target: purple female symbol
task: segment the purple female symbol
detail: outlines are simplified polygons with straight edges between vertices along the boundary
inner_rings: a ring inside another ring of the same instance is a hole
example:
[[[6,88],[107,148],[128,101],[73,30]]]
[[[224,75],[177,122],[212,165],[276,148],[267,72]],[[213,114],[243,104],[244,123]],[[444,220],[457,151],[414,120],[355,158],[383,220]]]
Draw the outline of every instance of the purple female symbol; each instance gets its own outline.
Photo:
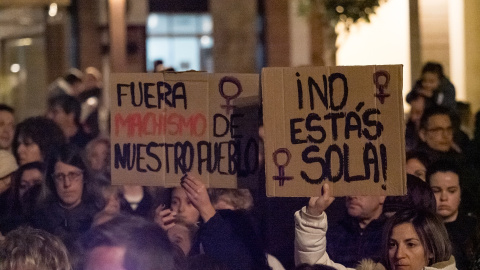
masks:
[[[227,109],[226,110],[226,114],[229,115],[231,110],[237,106],[235,106],[230,104],[230,101],[237,98],[241,93],[243,90],[240,82],[237,78],[229,76],[224,76],[219,82],[219,92],[222,97],[226,99],[226,104],[219,107]],[[226,95],[223,88],[226,82],[234,83],[237,88],[237,92],[234,95],[230,96]]]
[[[374,95],[379,99],[379,100],[381,104],[384,104],[386,98],[390,96],[391,95],[385,92],[388,87],[390,76],[388,72],[384,70],[380,70],[376,72],[375,72],[373,76],[373,80],[379,92]],[[385,81],[382,85],[379,80],[380,77],[385,77]]]
[[[278,148],[273,154],[273,158],[274,164],[278,167],[279,171],[278,176],[273,176],[274,181],[275,180],[279,180],[279,186],[283,186],[285,180],[291,180],[294,178],[290,176],[285,176],[285,168],[289,163],[291,158],[291,154],[289,150],[285,148]],[[281,153],[282,153],[286,154],[287,158],[286,162],[282,165],[278,164],[277,156]]]

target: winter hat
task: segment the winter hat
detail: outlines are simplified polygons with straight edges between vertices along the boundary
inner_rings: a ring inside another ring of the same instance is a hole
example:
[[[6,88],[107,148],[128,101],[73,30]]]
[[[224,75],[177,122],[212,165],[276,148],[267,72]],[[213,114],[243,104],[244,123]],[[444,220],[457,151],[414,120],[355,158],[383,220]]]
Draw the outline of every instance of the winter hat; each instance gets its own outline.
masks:
[[[16,171],[18,167],[16,160],[13,154],[12,154],[8,151],[4,150],[0,150],[0,179],[5,177]]]

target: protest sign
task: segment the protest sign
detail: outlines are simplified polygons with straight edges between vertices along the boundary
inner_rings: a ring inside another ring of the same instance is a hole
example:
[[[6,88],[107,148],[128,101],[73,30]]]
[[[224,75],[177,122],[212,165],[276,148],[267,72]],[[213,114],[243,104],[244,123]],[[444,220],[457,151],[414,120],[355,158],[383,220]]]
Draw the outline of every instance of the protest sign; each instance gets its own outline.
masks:
[[[303,196],[319,196],[322,183],[329,182],[335,196],[356,195],[406,195],[405,153],[402,87],[402,65],[387,65],[385,66],[347,66],[325,67],[275,68],[264,68],[262,72],[262,86],[265,144],[266,183],[268,196],[290,197]]]
[[[259,147],[257,137],[243,132],[246,124],[257,125],[257,119],[245,119],[245,114],[235,112],[241,106],[247,106],[249,102],[259,102],[259,77],[255,74],[211,74],[200,72],[187,72],[183,73],[113,74],[110,79],[111,115],[111,167],[113,184],[128,184],[150,186],[163,186],[167,187],[178,186],[182,176],[188,172],[198,176],[208,187],[229,188],[237,188],[237,176],[256,175],[259,169],[258,158]]]

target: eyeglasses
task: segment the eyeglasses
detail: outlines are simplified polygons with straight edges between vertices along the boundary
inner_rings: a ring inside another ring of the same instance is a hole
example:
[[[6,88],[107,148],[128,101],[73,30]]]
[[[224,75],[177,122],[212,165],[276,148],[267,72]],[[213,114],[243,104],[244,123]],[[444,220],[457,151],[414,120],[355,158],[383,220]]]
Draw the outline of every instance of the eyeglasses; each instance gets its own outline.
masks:
[[[446,128],[440,127],[439,127],[428,129],[425,131],[430,132],[437,135],[442,133],[444,132],[448,134],[449,134],[453,133],[453,129],[451,126]]]
[[[67,177],[69,181],[78,181],[83,174],[83,171],[79,170],[80,171],[74,171],[67,173],[69,174],[60,173],[56,173],[52,174],[52,178],[54,179],[56,183],[60,183],[65,182],[65,180]]]

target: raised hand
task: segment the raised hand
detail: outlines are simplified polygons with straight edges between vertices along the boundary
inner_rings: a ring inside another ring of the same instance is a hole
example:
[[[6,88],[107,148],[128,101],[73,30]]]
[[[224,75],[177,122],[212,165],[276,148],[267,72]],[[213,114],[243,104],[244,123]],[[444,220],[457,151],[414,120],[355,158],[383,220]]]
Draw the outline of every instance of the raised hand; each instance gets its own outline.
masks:
[[[321,191],[321,195],[318,197],[311,197],[309,201],[308,205],[306,209],[307,213],[311,215],[318,216],[322,214],[334,200],[336,198],[332,197],[331,198],[330,189],[328,183],[325,183],[322,187]]]
[[[201,181],[192,175],[188,174],[182,179],[181,185],[186,192],[188,198],[195,207],[199,212],[204,222],[207,222],[210,218],[214,216],[216,212],[210,201],[210,199],[205,186]]]

